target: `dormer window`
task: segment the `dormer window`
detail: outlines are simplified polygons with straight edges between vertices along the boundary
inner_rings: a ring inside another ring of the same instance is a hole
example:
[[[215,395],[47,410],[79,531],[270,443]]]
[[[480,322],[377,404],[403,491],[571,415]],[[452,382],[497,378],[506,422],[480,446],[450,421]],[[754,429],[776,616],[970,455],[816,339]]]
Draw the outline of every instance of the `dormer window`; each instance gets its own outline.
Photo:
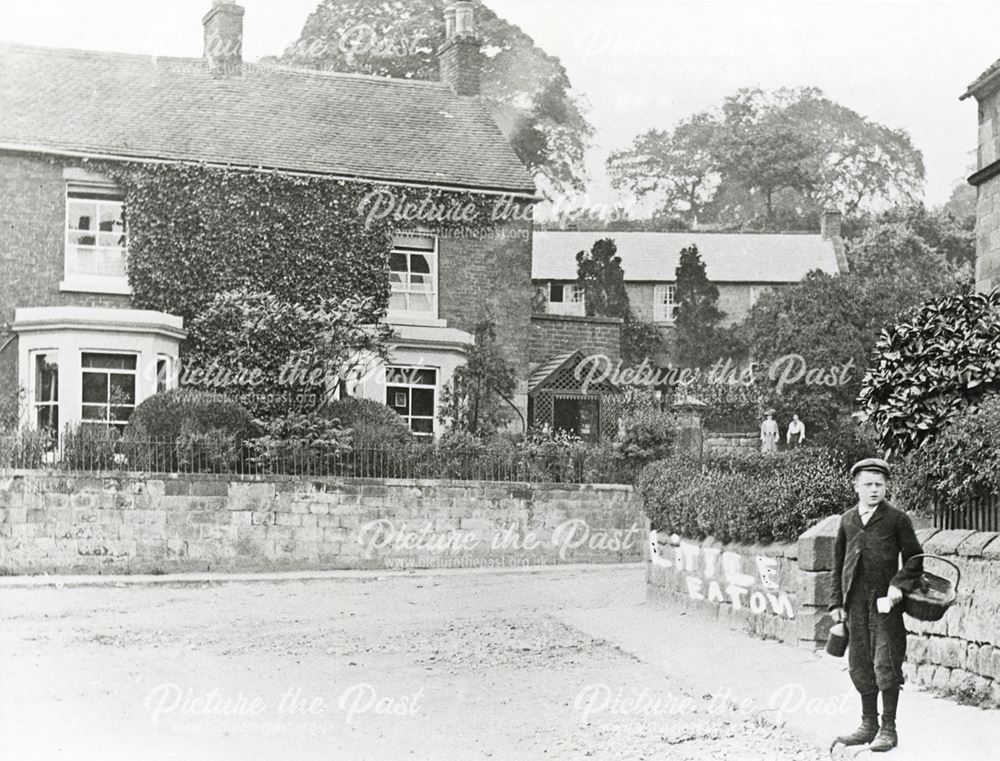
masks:
[[[126,270],[127,240],[123,193],[112,184],[69,182],[66,189],[65,277],[61,290],[107,293],[129,293]]]
[[[409,316],[436,319],[438,308],[437,296],[438,248],[436,236],[421,234],[400,234],[395,236],[389,262],[391,289],[389,308],[390,316]]]

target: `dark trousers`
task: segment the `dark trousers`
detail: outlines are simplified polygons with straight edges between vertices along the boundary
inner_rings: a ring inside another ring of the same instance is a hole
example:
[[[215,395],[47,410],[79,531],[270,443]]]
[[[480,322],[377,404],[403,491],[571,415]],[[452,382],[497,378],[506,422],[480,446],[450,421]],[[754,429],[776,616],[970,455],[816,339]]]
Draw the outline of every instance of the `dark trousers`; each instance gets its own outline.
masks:
[[[878,613],[876,605],[877,592],[871,590],[865,582],[862,571],[860,584],[852,585],[847,605],[847,624],[849,636],[849,670],[852,681],[858,692],[863,694],[895,688],[903,684],[902,666],[906,650],[906,631],[903,620],[901,603],[897,604],[889,614]]]

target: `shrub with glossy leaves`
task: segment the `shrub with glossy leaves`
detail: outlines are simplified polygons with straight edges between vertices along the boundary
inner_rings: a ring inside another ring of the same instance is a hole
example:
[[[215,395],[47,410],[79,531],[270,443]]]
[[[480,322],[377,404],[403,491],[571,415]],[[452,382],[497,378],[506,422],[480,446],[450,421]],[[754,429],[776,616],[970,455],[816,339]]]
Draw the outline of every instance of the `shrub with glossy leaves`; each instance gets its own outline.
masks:
[[[859,398],[866,418],[873,426],[884,449],[899,453],[915,450],[984,395],[1000,389],[1000,289],[990,294],[968,294],[929,301],[905,321],[883,331],[876,345],[876,360],[865,376]]]

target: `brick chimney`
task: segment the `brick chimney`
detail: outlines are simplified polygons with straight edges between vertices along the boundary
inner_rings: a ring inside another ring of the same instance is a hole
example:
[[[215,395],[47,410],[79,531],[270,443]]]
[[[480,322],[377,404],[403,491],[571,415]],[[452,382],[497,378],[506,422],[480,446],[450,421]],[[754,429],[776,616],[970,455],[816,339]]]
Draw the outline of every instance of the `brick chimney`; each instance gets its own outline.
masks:
[[[204,29],[204,60],[211,71],[224,74],[239,74],[242,67],[243,24],[244,8],[230,0],[213,0],[212,8],[205,14],[202,21]]]
[[[456,94],[463,96],[478,96],[480,92],[480,76],[481,72],[480,51],[480,40],[475,36],[473,4],[470,0],[459,0],[445,11],[446,38],[438,53],[441,81],[449,85]]]
[[[821,217],[821,234],[823,239],[830,240],[841,237],[842,215],[840,211],[833,209],[827,209],[822,212]]]

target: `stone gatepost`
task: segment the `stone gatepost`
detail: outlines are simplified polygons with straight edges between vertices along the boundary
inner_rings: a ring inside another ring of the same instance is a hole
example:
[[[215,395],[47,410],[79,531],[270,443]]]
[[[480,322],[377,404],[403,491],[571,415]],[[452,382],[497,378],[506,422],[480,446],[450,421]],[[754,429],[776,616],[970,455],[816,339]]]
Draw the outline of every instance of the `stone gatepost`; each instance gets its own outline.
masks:
[[[681,397],[673,403],[672,408],[677,418],[680,429],[678,439],[678,451],[687,453],[700,458],[703,454],[704,442],[703,419],[705,411],[708,405],[692,397]]]

